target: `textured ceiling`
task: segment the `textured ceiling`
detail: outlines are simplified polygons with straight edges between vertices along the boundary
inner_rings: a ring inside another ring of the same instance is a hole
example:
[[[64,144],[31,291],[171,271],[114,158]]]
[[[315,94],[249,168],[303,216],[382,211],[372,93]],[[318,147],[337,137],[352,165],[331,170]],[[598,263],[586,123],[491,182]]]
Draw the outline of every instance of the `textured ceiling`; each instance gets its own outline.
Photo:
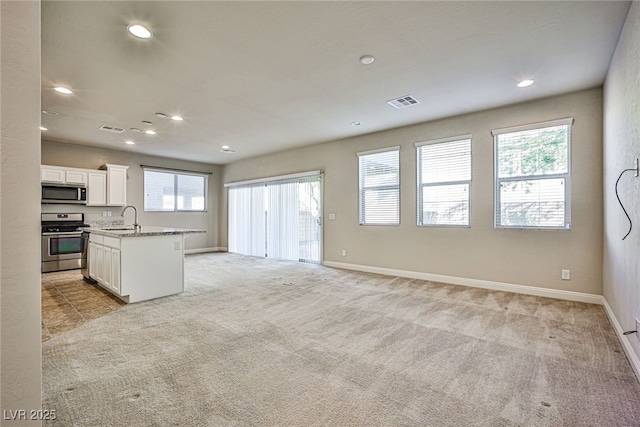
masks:
[[[158,1],[152,2],[42,1],[42,109],[58,111],[59,116],[42,115],[44,139],[220,164],[271,152],[343,138],[602,85],[630,4],[621,1],[515,2],[232,2]],[[150,40],[134,39],[126,30],[129,23],[144,23],[154,32]],[[421,104],[400,110],[390,107],[385,101],[408,94],[417,98]],[[523,78],[535,78],[535,85],[521,90],[514,85]],[[59,84],[72,88],[75,94],[64,96],[51,90]],[[155,112],[184,116],[181,123],[156,117]],[[127,129],[117,134],[97,130],[103,124]],[[375,57],[373,65],[362,65],[358,59],[366,53]],[[133,132],[130,128],[154,129],[158,135],[150,136]],[[237,154],[220,153],[221,145],[229,145]],[[136,140],[136,145],[124,145],[126,139]]]

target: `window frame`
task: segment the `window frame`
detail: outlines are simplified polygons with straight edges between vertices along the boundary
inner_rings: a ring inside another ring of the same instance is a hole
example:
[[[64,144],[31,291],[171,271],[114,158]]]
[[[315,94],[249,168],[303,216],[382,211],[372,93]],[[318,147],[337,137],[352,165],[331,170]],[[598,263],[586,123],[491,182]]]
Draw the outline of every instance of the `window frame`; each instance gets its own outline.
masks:
[[[208,195],[209,177],[210,173],[190,171],[180,170],[176,170],[165,168],[143,167],[143,212],[170,213],[183,213],[187,212],[192,213],[204,213],[208,212]],[[147,172],[160,173],[173,176],[173,185],[174,191],[173,210],[157,209],[148,209],[146,201],[146,194]],[[203,178],[203,190],[204,204],[202,210],[186,209],[179,209],[177,201],[180,194],[179,192],[178,179],[179,176],[194,176]]]
[[[566,118],[561,119],[499,129],[496,129],[491,132],[494,140],[494,229],[520,229],[543,230],[563,230],[567,231],[571,230],[571,184],[572,160],[571,156],[572,150],[572,126],[574,122],[574,118]],[[502,178],[499,177],[499,136],[507,134],[549,128],[558,126],[567,126],[567,165],[566,172],[562,173],[529,175],[521,175]],[[545,226],[537,225],[533,226],[521,225],[505,225],[501,224],[502,213],[500,208],[501,204],[501,198],[500,187],[502,182],[516,182],[550,180],[552,179],[564,179],[564,225],[560,226]]]
[[[360,226],[390,226],[395,227],[400,225],[401,221],[401,195],[400,146],[394,146],[379,149],[366,151],[357,153],[358,159],[358,221]],[[393,185],[372,186],[368,187],[364,187],[364,180],[365,176],[362,172],[362,158],[368,156],[393,151],[397,152],[398,163],[397,164],[398,169],[397,176],[398,174],[397,184]],[[365,192],[373,190],[397,190],[398,202],[396,207],[397,211],[397,222],[389,222],[385,223],[377,222],[367,222],[365,209],[364,198]]]
[[[415,143],[416,153],[416,181],[417,185],[416,190],[416,225],[419,227],[434,227],[457,228],[471,228],[471,211],[472,205],[471,190],[471,186],[473,175],[473,152],[472,147],[473,141],[472,134],[466,134],[453,137],[442,138],[438,139]],[[434,145],[465,141],[469,141],[469,180],[441,181],[434,183],[423,183],[422,180],[423,175],[421,148],[428,145]],[[423,214],[423,187],[440,187],[454,185],[460,185],[466,183],[468,192],[468,201],[467,224],[425,224]]]

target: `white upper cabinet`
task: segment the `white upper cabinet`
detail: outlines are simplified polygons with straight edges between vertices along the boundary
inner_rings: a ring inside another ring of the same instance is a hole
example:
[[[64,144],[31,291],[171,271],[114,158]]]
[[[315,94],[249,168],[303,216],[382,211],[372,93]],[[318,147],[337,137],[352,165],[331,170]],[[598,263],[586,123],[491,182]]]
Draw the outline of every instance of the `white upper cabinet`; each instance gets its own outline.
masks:
[[[44,182],[57,183],[61,183],[61,184],[65,183],[65,173],[64,169],[54,169],[53,167],[45,166],[41,166],[41,181]]]
[[[127,172],[128,166],[106,164],[107,176],[107,205],[112,206],[125,206],[127,203]]]
[[[127,174],[128,166],[110,164],[106,164],[100,168],[102,170],[92,170],[57,166],[41,165],[41,182],[55,184],[70,184],[82,186],[86,186],[87,190],[87,206],[127,206]]]
[[[87,180],[88,178],[87,171],[81,170],[65,170],[65,179],[67,184],[72,184],[87,185]]]
[[[87,206],[106,206],[107,202],[107,196],[106,192],[107,184],[107,173],[104,171],[92,171],[88,172],[87,197]]]
[[[87,185],[87,170],[81,169],[52,166],[42,165],[41,168],[41,181],[47,183],[70,184],[83,185]]]

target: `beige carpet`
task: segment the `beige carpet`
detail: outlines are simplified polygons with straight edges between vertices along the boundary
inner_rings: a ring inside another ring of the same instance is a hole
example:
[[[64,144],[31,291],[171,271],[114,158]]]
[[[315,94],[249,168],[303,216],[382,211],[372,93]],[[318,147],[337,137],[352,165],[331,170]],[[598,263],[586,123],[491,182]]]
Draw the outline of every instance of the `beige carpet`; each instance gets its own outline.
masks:
[[[326,268],[322,266],[272,261],[230,254],[188,255],[186,262],[187,291],[181,295],[129,305],[43,343],[44,408],[57,410],[58,420],[47,425],[70,426],[636,426],[640,425],[640,387],[601,306]]]

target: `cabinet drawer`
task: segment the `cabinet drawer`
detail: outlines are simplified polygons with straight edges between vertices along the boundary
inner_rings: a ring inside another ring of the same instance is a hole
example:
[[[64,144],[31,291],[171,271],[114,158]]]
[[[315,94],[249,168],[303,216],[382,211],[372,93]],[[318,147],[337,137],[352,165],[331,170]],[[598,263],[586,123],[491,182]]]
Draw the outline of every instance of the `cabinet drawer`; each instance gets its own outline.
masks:
[[[103,242],[104,245],[109,247],[119,249],[120,247],[120,239],[107,236],[103,236],[104,239]]]
[[[104,236],[93,234],[95,233],[90,233],[89,237],[89,241],[94,243],[103,244],[104,242]]]

